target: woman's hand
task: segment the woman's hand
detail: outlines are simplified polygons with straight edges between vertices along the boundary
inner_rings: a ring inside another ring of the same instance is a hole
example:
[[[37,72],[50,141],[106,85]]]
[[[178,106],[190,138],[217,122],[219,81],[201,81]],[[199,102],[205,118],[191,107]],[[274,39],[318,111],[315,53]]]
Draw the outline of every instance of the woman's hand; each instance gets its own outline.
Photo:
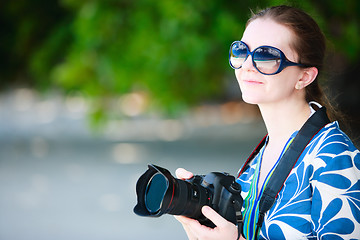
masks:
[[[182,216],[174,216],[183,226],[189,239],[190,240],[195,240],[220,239],[225,240],[227,239],[232,240],[237,239],[238,235],[237,227],[232,223],[225,219],[214,210],[208,206],[203,206],[202,211],[203,215],[213,222],[217,226],[214,228],[210,228],[206,226],[202,225],[196,220]],[[193,174],[185,169],[180,168],[176,170],[176,174],[177,178],[185,180],[193,177]]]

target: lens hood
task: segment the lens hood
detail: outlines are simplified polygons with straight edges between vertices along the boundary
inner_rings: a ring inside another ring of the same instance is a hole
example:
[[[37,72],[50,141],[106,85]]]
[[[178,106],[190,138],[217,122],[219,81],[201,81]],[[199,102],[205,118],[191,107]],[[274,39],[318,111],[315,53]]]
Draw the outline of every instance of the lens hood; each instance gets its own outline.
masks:
[[[165,179],[169,182],[173,178],[169,171],[168,170],[152,164],[148,164],[148,169],[138,180],[136,186],[137,200],[137,204],[134,208],[134,211],[137,215],[142,216],[159,216],[161,215],[160,211],[158,211],[159,213],[150,212],[147,207],[146,204],[146,193],[148,185],[148,184],[154,176],[154,175],[159,174],[163,175]],[[166,185],[169,187],[169,184]],[[165,191],[167,190],[169,189],[165,189]]]

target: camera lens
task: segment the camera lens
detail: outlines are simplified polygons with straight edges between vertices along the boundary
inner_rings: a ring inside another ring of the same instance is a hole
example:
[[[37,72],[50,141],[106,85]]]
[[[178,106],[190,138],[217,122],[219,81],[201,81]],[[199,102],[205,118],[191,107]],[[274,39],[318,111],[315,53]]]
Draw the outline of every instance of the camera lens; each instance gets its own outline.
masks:
[[[152,177],[150,181],[148,182],[145,193],[145,205],[148,211],[153,214],[157,213],[160,209],[169,184],[168,181],[165,176],[160,173],[155,173]]]
[[[154,165],[149,165],[149,169],[140,177],[137,183],[136,189],[138,197],[138,203],[134,209],[135,213],[141,216],[160,216],[166,213],[174,215],[181,215],[197,219],[202,219],[201,206],[208,205],[212,195],[212,192],[207,190],[205,187],[201,186],[202,178],[201,176],[195,176],[193,179],[186,181],[174,178],[168,170]]]

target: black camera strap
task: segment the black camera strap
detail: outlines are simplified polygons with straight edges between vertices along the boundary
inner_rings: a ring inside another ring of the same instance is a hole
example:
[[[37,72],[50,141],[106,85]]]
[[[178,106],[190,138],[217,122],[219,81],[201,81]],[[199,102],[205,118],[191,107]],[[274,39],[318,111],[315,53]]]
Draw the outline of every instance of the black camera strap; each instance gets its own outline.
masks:
[[[326,113],[326,107],[322,107],[314,113],[305,123],[302,127],[285,153],[284,153],[270,178],[263,193],[259,203],[259,217],[257,223],[255,239],[258,239],[259,232],[264,220],[265,213],[272,207],[275,202],[276,198],[289,174],[307,145],[311,140],[324,126],[330,122]],[[239,176],[246,170],[252,160],[264,145],[266,136],[255,149],[250,156],[240,171]]]

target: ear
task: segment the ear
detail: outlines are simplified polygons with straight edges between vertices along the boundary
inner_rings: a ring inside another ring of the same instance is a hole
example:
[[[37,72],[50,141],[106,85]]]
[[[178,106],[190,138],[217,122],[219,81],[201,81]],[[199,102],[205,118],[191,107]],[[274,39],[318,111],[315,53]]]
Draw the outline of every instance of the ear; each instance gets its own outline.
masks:
[[[302,73],[299,80],[297,82],[295,86],[296,89],[300,90],[311,84],[316,78],[318,74],[318,69],[315,67],[311,67],[303,69]]]

